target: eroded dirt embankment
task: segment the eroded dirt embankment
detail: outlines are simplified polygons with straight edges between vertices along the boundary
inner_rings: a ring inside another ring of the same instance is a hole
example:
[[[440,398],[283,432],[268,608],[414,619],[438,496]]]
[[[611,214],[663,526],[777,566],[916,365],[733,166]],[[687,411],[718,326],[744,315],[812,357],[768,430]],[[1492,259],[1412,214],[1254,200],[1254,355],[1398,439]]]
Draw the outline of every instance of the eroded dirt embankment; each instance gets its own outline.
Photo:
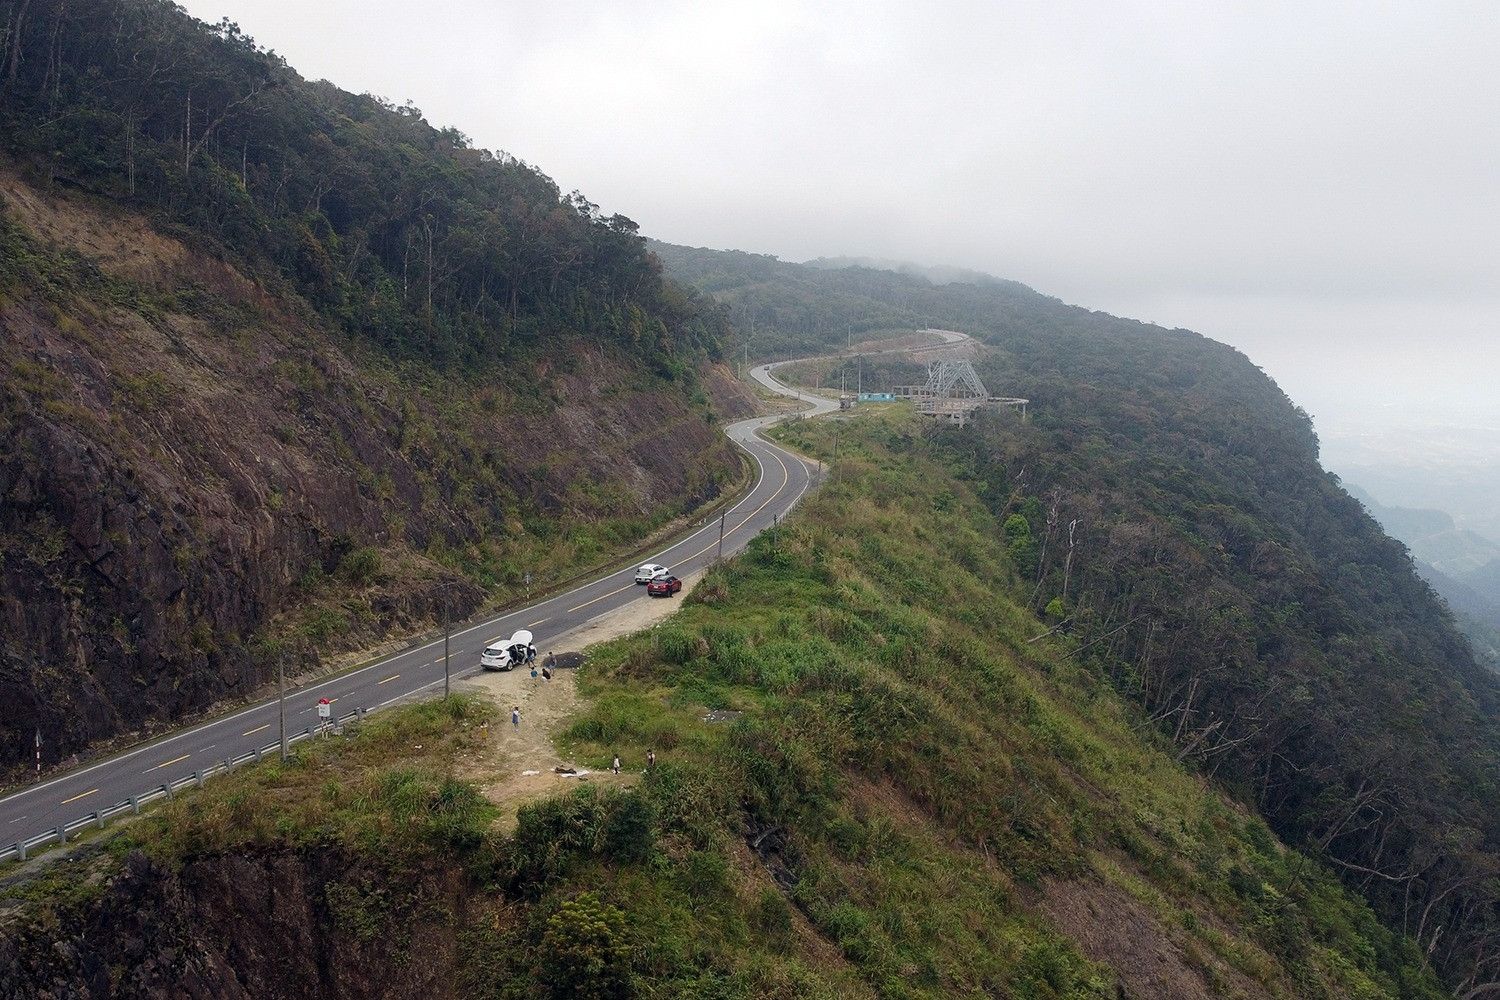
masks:
[[[270,854],[209,857],[172,870],[136,853],[124,860],[123,870],[89,903],[63,911],[64,921],[14,923],[0,933],[0,995],[17,1000],[57,997],[264,999],[278,997],[370,998],[381,997],[445,998],[464,994],[457,928],[470,924],[476,907],[497,907],[459,872],[430,867],[408,868],[328,851],[288,851]]]
[[[310,670],[327,656],[433,627],[446,597],[455,616],[465,617],[494,593],[454,575],[442,554],[460,552],[494,566],[492,576],[570,574],[580,556],[564,551],[545,566],[519,565],[514,554],[540,548],[537,524],[635,517],[702,504],[741,476],[741,462],[699,403],[654,381],[619,351],[574,341],[537,355],[523,380],[460,379],[443,391],[350,346],[347,337],[323,328],[310,310],[125,212],[37,191],[0,168],[0,206],[18,252],[40,279],[7,287],[0,312],[0,765],[29,762],[38,728],[48,765],[110,738],[133,739],[261,689],[276,671],[269,641],[291,649],[290,669]],[[722,369],[701,376],[720,417],[742,416],[754,405]]]
[[[411,862],[351,856],[336,850],[289,851],[203,856],[177,872],[134,854],[90,901],[75,907],[62,903],[47,921],[13,915],[0,919],[0,996],[16,998],[86,996],[257,999],[279,996],[437,998],[467,995],[464,978],[472,973],[475,959],[462,948],[459,929],[511,920],[502,898],[482,891],[459,871],[438,867],[394,868]],[[626,761],[620,775],[591,767],[554,745],[554,737],[581,706],[575,669],[563,669],[549,682],[524,670],[470,675],[458,685],[493,701],[498,710],[488,738],[460,766],[500,808],[499,828],[513,829],[518,805],[590,782],[628,786],[638,780],[642,761]],[[545,636],[547,650],[572,653],[660,622],[678,607],[677,599],[651,599],[641,587],[639,601],[566,634]],[[107,867],[87,846],[74,855],[51,858],[50,865]],[[521,708],[521,726],[507,721],[513,704]]]

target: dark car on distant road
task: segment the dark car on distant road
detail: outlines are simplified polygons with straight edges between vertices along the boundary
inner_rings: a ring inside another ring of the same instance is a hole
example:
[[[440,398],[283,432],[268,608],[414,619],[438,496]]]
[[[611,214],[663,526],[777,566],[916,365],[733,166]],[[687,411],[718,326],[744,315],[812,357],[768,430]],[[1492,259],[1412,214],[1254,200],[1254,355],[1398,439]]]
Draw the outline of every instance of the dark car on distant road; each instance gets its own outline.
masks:
[[[671,597],[682,589],[682,581],[674,575],[663,574],[655,577],[647,585],[647,594],[654,597],[659,596]]]

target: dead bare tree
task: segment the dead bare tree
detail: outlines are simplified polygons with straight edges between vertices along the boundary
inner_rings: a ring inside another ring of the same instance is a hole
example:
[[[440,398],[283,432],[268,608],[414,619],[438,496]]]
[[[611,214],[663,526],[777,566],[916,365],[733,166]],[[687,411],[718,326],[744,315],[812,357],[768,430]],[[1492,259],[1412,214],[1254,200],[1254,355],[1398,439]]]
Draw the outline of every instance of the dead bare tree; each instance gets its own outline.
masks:
[[[1068,552],[1065,560],[1064,577],[1061,595],[1063,601],[1066,603],[1070,579],[1071,567],[1075,552],[1075,532],[1079,521],[1075,518],[1068,523]]]

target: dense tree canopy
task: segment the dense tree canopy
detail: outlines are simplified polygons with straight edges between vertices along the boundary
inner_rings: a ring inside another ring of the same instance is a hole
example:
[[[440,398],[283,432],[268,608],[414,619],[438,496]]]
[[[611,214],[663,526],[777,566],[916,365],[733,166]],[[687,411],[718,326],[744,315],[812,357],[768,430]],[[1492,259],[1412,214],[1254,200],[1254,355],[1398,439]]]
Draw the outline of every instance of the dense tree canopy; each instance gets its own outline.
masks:
[[[1034,612],[1076,642],[1076,654],[1133,697],[1179,755],[1259,807],[1284,840],[1331,860],[1394,927],[1414,936],[1453,985],[1469,989],[1500,977],[1495,948],[1500,942],[1500,682],[1476,662],[1446,607],[1415,573],[1410,557],[1318,463],[1318,443],[1308,416],[1240,353],[1185,330],[1170,331],[1079,309],[1005,282],[930,284],[921,278],[867,269],[819,270],[746,255],[664,248],[668,268],[741,312],[749,302],[764,317],[777,317],[776,335],[814,347],[843,347],[844,324],[927,325],[964,330],[990,347],[975,363],[991,391],[1031,399],[1029,424],[1007,412],[935,439],[994,511]],[[866,359],[865,382],[920,382],[921,369]]]
[[[1100,322],[1100,337],[1005,338],[1011,364],[1010,387],[1034,400],[1031,427],[987,421],[975,433],[948,437],[956,458],[968,465],[994,509],[1019,513],[1035,544],[1022,567],[1039,614],[1049,606],[1099,669],[1136,696],[1145,712],[1190,760],[1258,805],[1286,840],[1330,858],[1396,926],[1416,936],[1457,982],[1474,973],[1495,928],[1476,916],[1492,906],[1500,823],[1494,804],[1500,762],[1499,698],[1494,676],[1477,665],[1446,609],[1416,575],[1408,555],[1318,466],[1311,424],[1253,367],[1221,345],[1177,333]]]
[[[0,540],[0,769],[33,752],[33,733],[43,732],[45,766],[117,734],[138,731],[244,696],[272,672],[272,650],[298,649],[301,663],[421,628],[445,607],[466,611],[579,573],[713,497],[738,477],[740,458],[717,431],[718,405],[743,406],[702,363],[719,355],[728,317],[710,301],[667,281],[634,226],[507,155],[474,149],[461,132],[431,128],[416,109],[306,81],[227,22],[207,26],[160,0],[0,0]]]
[[[50,181],[142,205],[263,278],[288,282],[320,311],[393,354],[442,362],[481,363],[538,339],[566,331],[640,348],[671,369],[685,357],[719,354],[725,321],[688,293],[666,285],[634,222],[618,214],[607,215],[577,192],[564,196],[544,173],[507,155],[474,148],[459,130],[430,127],[418,109],[304,80],[228,21],[206,26],[166,0],[74,0],[64,5],[5,0],[0,3],[0,116],[5,150]]]

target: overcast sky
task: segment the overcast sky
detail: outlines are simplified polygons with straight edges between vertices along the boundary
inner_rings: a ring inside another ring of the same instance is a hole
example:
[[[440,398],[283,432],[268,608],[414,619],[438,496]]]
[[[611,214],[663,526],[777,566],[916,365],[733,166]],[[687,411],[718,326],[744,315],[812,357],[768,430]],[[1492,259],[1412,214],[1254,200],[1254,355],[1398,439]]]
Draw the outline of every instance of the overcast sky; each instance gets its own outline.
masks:
[[[1238,347],[1312,413],[1325,439],[1376,421],[1500,426],[1500,5],[1490,2],[950,2],[497,2],[493,0],[189,0],[186,9],[208,22],[227,16],[304,76],[420,107],[431,124],[459,128],[478,146],[510,152],[662,241],[806,258],[864,254],[979,269],[1089,308],[1197,331]]]

